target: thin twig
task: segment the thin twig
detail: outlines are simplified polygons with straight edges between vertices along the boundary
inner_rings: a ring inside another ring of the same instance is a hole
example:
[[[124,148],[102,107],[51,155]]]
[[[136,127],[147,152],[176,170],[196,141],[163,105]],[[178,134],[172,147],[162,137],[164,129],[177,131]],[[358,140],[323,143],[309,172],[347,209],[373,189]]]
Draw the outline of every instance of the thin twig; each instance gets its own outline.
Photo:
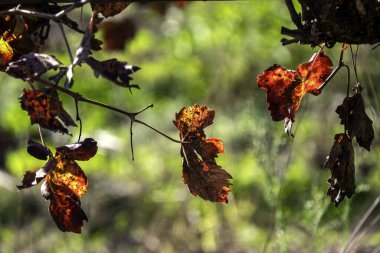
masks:
[[[46,147],[42,133],[42,130],[40,124],[38,124],[38,128],[41,141],[42,145]]]
[[[357,68],[357,58],[359,46],[359,44],[356,49],[355,55],[354,55],[352,47],[352,45],[350,45],[350,49],[352,61],[354,69],[355,79],[356,77],[356,83],[359,83],[358,79]]]
[[[79,1],[74,3],[68,7],[59,12],[55,14],[51,14],[47,13],[32,11],[30,10],[20,9],[20,5],[17,6],[8,10],[0,11],[0,16],[15,15],[20,15],[25,16],[43,18],[58,21],[64,16],[66,15],[78,7],[80,7],[90,2],[89,0],[81,0]]]
[[[74,98],[76,110],[76,120],[79,121],[79,131],[78,142],[80,142],[82,134],[82,131],[83,127],[81,117],[80,119],[78,100]]]
[[[147,124],[146,123],[136,119],[135,118],[134,122],[141,124],[147,127],[161,135],[174,142],[182,144],[187,143],[189,142],[185,142],[183,141],[177,140],[169,136],[157,129]]]
[[[132,161],[134,161],[134,153],[133,138],[133,122],[135,121],[131,121],[130,124],[130,141],[131,151],[132,157]]]
[[[71,64],[73,63],[73,57],[72,52],[70,48],[70,46],[67,39],[66,34],[63,27],[62,23],[60,21],[58,22],[57,22],[61,32],[63,38],[65,43],[65,45],[69,55]]]
[[[292,0],[285,0],[286,5],[289,11],[291,18],[293,22],[297,27],[300,30],[304,29],[302,24],[300,15],[296,12],[294,5]]]

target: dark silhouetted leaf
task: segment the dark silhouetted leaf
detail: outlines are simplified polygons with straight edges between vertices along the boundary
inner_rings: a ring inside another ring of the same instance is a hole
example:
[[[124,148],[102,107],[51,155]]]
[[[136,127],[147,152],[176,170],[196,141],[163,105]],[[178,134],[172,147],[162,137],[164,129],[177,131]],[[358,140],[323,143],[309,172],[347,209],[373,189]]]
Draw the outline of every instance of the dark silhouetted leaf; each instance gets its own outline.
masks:
[[[107,21],[103,22],[101,27],[103,34],[103,38],[105,46],[105,49],[110,50],[114,50],[123,51],[126,43],[132,40],[135,36],[137,32],[137,28],[136,24],[133,19],[127,17],[121,20],[117,20]]]
[[[111,17],[116,15],[123,11],[126,7],[127,8],[130,3],[128,2],[116,2],[114,3],[99,3],[95,4],[91,3],[91,5],[94,11],[101,13],[104,17]]]
[[[72,119],[68,113],[64,110],[60,101],[59,100],[57,92],[53,89],[49,90],[48,89],[42,90],[34,90],[24,89],[24,94],[20,99],[22,109],[26,110],[30,117],[32,124],[38,124],[42,127],[53,131],[68,134],[68,131],[65,126],[60,122],[63,122],[67,126],[76,126],[75,122]]]
[[[48,161],[42,168],[36,171],[26,171],[23,178],[21,186],[17,186],[17,188],[21,190],[22,189],[31,187],[38,184],[40,181],[44,179],[47,175],[51,173],[52,170],[56,167],[58,162],[56,159],[52,158],[48,160]]]
[[[190,142],[182,144],[181,155],[183,158],[183,177],[185,184],[187,184],[191,193],[204,199],[210,201],[228,203],[228,193],[232,190],[228,189],[231,184],[228,180],[232,179],[231,175],[220,167],[215,160],[218,154],[224,152],[224,148],[221,140],[216,138],[206,138],[203,129],[213,123],[215,111],[209,109],[205,106],[202,107],[197,104],[188,108],[183,108],[180,112],[176,114],[176,120],[173,122],[180,132],[181,139],[185,142]]]
[[[73,160],[86,161],[93,157],[97,152],[98,146],[97,148],[97,143],[94,139],[90,138],[85,138],[84,141],[73,144],[63,146],[56,148],[57,153],[59,153],[64,159]]]
[[[29,140],[28,143],[27,148],[27,152],[32,156],[40,160],[47,160],[49,156],[52,156],[51,150],[41,144],[32,140]]]
[[[268,108],[273,121],[279,121],[288,118],[287,122],[285,124],[286,132],[291,134],[291,124],[289,124],[289,119],[293,122],[295,118],[295,114],[298,109],[303,96],[307,93],[311,93],[314,95],[319,95],[318,89],[321,85],[331,73],[332,61],[322,52],[319,54],[314,54],[309,62],[301,64],[296,71],[286,69],[281,66],[276,64],[265,70],[263,74],[258,76],[258,87],[263,88],[267,93],[267,98]]]
[[[354,150],[350,138],[344,133],[335,135],[335,141],[330,151],[330,153],[324,165],[325,167],[330,169],[331,173],[331,176],[328,180],[330,186],[326,195],[330,196],[332,202],[337,206],[347,196],[349,199],[355,192],[355,175],[354,154]]]
[[[94,71],[96,78],[100,75],[118,85],[123,87],[134,88],[140,88],[136,85],[131,85],[129,82],[134,79],[129,76],[141,68],[134,66],[130,65],[126,62],[121,62],[116,59],[112,59],[104,61],[99,61],[89,56],[86,61],[86,62]]]
[[[95,50],[99,50],[100,45],[99,40],[95,40],[94,34],[97,30],[97,26],[101,21],[101,19],[95,14],[94,14],[91,19],[81,41],[79,48],[77,49],[75,57],[71,65],[68,66],[66,75],[67,79],[65,85],[66,88],[70,88],[72,85],[74,80],[73,79],[73,70],[76,65],[81,65],[88,57],[88,56],[92,54],[91,50],[93,46]]]
[[[345,98],[342,104],[337,107],[336,111],[339,116],[341,120],[341,124],[345,125],[345,129],[347,130],[350,137],[352,140],[355,136],[359,145],[364,148],[370,151],[370,147],[374,138],[374,130],[372,124],[372,120],[368,116],[365,111],[365,107],[363,99],[361,93],[356,93],[354,96]]]
[[[30,53],[25,55],[24,55],[17,61],[11,62],[6,69],[6,73],[11,76],[25,80],[30,80],[40,76],[48,71],[48,70],[53,69],[55,70],[60,67],[61,63],[53,56],[48,55],[44,54]]]

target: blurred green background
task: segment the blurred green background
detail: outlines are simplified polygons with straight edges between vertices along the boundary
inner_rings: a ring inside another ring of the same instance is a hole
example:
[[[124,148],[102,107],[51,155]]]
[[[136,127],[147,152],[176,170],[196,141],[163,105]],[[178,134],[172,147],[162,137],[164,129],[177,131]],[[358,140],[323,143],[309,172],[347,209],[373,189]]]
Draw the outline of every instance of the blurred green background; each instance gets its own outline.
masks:
[[[358,58],[359,81],[365,86],[364,95],[368,114],[374,122],[375,140],[369,153],[354,143],[357,185],[356,194],[337,208],[331,203],[326,195],[329,171],[322,166],[333,142],[334,134],[344,131],[334,110],[344,99],[346,88],[346,73],[342,70],[317,98],[308,94],[303,100],[294,125],[295,139],[288,137],[283,131],[283,123],[272,122],[266,107],[266,93],[256,87],[257,75],[275,62],[293,70],[319,49],[300,45],[281,46],[280,26],[293,27],[284,2],[277,1],[193,2],[181,7],[173,3],[133,4],[120,15],[109,20],[123,24],[115,30],[121,32],[124,26],[132,31],[123,51],[104,51],[93,53],[97,59],[104,60],[114,57],[143,68],[132,76],[141,89],[133,92],[113,85],[101,78],[96,79],[88,67],[76,68],[74,90],[89,98],[131,111],[138,111],[152,102],[155,106],[142,114],[139,118],[175,138],[179,136],[172,122],[176,111],[196,103],[216,109],[215,123],[206,130],[207,135],[220,138],[225,142],[225,153],[218,158],[218,163],[234,177],[229,205],[207,202],[191,194],[182,180],[179,145],[170,141],[140,125],[134,126],[135,162],[131,158],[128,118],[87,104],[80,104],[81,117],[84,123],[83,137],[93,137],[99,144],[98,154],[88,162],[79,162],[90,181],[89,191],[82,199],[82,205],[89,218],[81,235],[60,232],[49,215],[47,202],[41,197],[39,186],[19,192],[14,185],[20,183],[24,171],[41,167],[44,163],[28,155],[25,148],[28,139],[39,140],[37,126],[31,126],[26,112],[21,110],[17,99],[26,83],[0,75],[0,252],[93,252],[97,253],[116,252],[338,252],[348,247],[347,252],[378,252],[380,248],[379,214],[380,207],[376,207],[369,217],[362,219],[380,193],[379,103],[380,90],[376,85],[380,80],[379,49],[373,51],[371,46],[360,46]],[[44,52],[55,54],[68,65],[69,61],[59,30],[54,28]],[[42,131],[50,148],[75,142],[79,131],[72,127],[73,137]],[[75,117],[74,100],[61,94],[65,108]],[[81,36],[67,30],[73,52],[77,48]],[[339,57],[340,45],[326,51],[336,65]],[[83,16],[83,25],[87,22],[90,11],[86,6]],[[348,50],[344,61],[351,64]],[[70,16],[80,20],[79,11]],[[362,220],[364,225],[354,233]],[[105,30],[101,29],[98,35],[100,39]]]

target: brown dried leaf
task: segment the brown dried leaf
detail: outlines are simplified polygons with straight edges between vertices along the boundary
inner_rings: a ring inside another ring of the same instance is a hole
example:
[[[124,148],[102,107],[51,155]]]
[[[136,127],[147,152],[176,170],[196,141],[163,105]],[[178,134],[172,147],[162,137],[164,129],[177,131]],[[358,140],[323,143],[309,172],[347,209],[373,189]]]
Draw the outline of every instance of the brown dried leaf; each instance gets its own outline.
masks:
[[[91,57],[86,58],[86,62],[94,71],[96,78],[100,75],[118,85],[122,87],[135,88],[139,88],[139,85],[130,85],[130,81],[134,79],[129,76],[140,69],[139,67],[131,65],[126,62],[121,62],[116,59],[112,59],[104,61],[99,61]]]
[[[26,171],[26,173],[25,173],[22,181],[22,185],[17,187],[19,190],[31,187],[38,184],[41,181],[55,168],[58,162],[56,159],[52,158],[48,160],[48,161],[42,168],[36,171]]]
[[[218,154],[224,152],[224,148],[221,140],[216,138],[206,138],[203,129],[213,123],[213,119],[215,114],[215,110],[210,110],[205,106],[202,107],[197,104],[188,108],[183,108],[180,112],[176,114],[176,120],[173,122],[180,132],[180,136],[183,141],[188,143],[182,143],[181,155],[183,158],[183,175],[184,183],[187,184],[191,193],[206,200],[217,202],[228,203],[228,194],[231,190],[228,187],[232,184],[228,181],[232,179],[231,175],[219,166],[215,160]]]
[[[89,221],[85,213],[81,208],[79,199],[74,192],[73,192],[64,184],[57,184],[49,178],[46,183],[41,190],[42,195],[46,198],[50,200],[49,210],[51,215],[57,226],[60,230],[64,232],[68,232],[81,233],[81,229],[83,225],[83,221]]]
[[[86,161],[93,157],[97,153],[98,147],[97,148],[97,143],[94,139],[90,138],[85,138],[84,141],[68,145],[63,146],[56,148],[57,153],[63,158],[67,160],[73,160]]]
[[[68,129],[60,122],[62,122],[67,126],[76,126],[70,115],[66,112],[62,106],[62,104],[59,100],[57,92],[53,89],[35,90],[23,89],[24,94],[20,99],[22,109],[27,111],[31,119],[31,124],[38,124],[42,127],[53,131],[68,134]]]
[[[330,153],[323,167],[329,168],[331,172],[331,176],[328,180],[330,186],[326,195],[330,196],[332,202],[337,206],[347,196],[349,199],[355,192],[355,173],[354,154],[354,150],[350,138],[345,134],[342,133],[335,135],[335,141],[330,151]]]
[[[9,75],[24,80],[30,80],[40,76],[45,73],[49,70],[52,69],[56,70],[61,66],[61,62],[54,57],[49,55],[43,54],[31,53],[27,53],[29,54],[24,55],[18,60],[10,63],[7,68],[5,72]]]
[[[116,15],[123,11],[126,7],[127,8],[130,3],[128,2],[116,2],[114,3],[99,3],[95,4],[91,3],[91,5],[93,9],[93,11],[95,11],[102,14],[105,17],[111,17]]]
[[[364,148],[370,151],[370,147],[374,138],[374,130],[372,124],[372,120],[368,116],[365,111],[365,107],[363,99],[361,93],[356,93],[354,96],[345,98],[342,104],[337,107],[336,112],[341,120],[341,124],[345,125],[345,127],[351,139],[355,137],[359,145]]]

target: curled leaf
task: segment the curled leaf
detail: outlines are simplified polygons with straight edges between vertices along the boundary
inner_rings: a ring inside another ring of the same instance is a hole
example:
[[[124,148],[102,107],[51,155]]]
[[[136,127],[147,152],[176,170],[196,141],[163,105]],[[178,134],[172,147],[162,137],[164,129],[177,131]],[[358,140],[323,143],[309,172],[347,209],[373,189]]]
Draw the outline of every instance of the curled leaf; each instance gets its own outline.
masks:
[[[32,156],[40,160],[47,160],[49,156],[52,156],[51,150],[41,144],[29,139],[27,147],[27,152]]]
[[[291,126],[290,121],[294,121],[296,112],[300,105],[302,98],[306,93],[310,93],[314,95],[319,95],[319,88],[331,73],[331,69],[332,63],[328,56],[322,52],[319,54],[314,54],[310,61],[299,65],[297,71],[286,69],[280,65],[276,64],[270,67],[263,72],[263,74],[258,76],[258,86],[267,92],[267,97],[268,109],[273,120],[278,121],[286,119],[285,126],[286,132],[291,133]]]
[[[330,153],[325,162],[324,167],[329,168],[331,172],[331,177],[327,180],[330,185],[326,195],[330,196],[332,202],[337,206],[347,196],[349,199],[355,192],[355,173],[354,154],[354,150],[350,138],[345,134],[341,133],[336,135],[334,143],[330,151]]]
[[[359,145],[364,148],[370,151],[370,147],[374,138],[374,130],[372,125],[373,123],[366,113],[363,98],[360,92],[357,92],[354,96],[345,98],[342,104],[337,107],[336,112],[341,120],[341,124],[343,124],[349,135],[352,140],[355,136]]]
[[[85,213],[81,208],[79,199],[66,185],[62,184],[55,184],[52,180],[48,180],[48,183],[44,185],[43,191],[41,191],[44,197],[50,200],[49,210],[51,215],[57,226],[60,230],[64,232],[68,232],[81,233],[81,229],[83,225],[83,221],[89,221]]]
[[[176,116],[175,125],[180,132],[180,137],[185,143],[182,144],[181,155],[183,158],[183,179],[185,184],[187,184],[191,193],[206,200],[217,202],[228,203],[228,193],[232,190],[228,187],[232,184],[228,181],[232,179],[231,175],[217,164],[215,159],[219,153],[223,153],[224,149],[222,141],[216,138],[207,138],[203,130],[206,127],[212,124],[214,119],[215,111],[209,109],[205,106],[196,105],[191,107],[182,109]]]
[[[10,63],[6,70],[6,73],[16,78],[19,78],[23,80],[30,80],[34,78],[39,77],[46,72],[51,69],[57,70],[61,66],[61,62],[60,62],[53,56],[47,55],[45,54],[29,53],[24,55],[18,60]]]
[[[68,145],[63,146],[56,148],[57,153],[58,153],[65,159],[69,160],[73,160],[86,161],[93,157],[97,152],[98,146],[97,148],[97,143],[94,139],[90,138],[85,138],[84,141]]]
[[[55,168],[58,162],[56,159],[52,158],[53,159],[49,159],[47,163],[40,169],[36,171],[26,171],[26,173],[25,173],[22,181],[22,185],[17,187],[19,190],[31,187],[38,184],[41,181]]]
[[[100,75],[118,85],[123,87],[134,88],[139,88],[139,86],[130,84],[130,81],[134,79],[129,76],[140,69],[139,67],[131,65],[126,62],[121,62],[116,59],[112,59],[104,61],[99,61],[91,57],[86,59],[86,63],[93,69],[96,77]]]
[[[24,93],[20,99],[22,109],[28,112],[32,124],[38,124],[42,127],[51,130],[55,132],[59,132],[67,134],[69,133],[67,129],[63,124],[67,126],[77,126],[71,117],[64,109],[56,91],[52,89],[34,90],[24,89],[23,91]]]

